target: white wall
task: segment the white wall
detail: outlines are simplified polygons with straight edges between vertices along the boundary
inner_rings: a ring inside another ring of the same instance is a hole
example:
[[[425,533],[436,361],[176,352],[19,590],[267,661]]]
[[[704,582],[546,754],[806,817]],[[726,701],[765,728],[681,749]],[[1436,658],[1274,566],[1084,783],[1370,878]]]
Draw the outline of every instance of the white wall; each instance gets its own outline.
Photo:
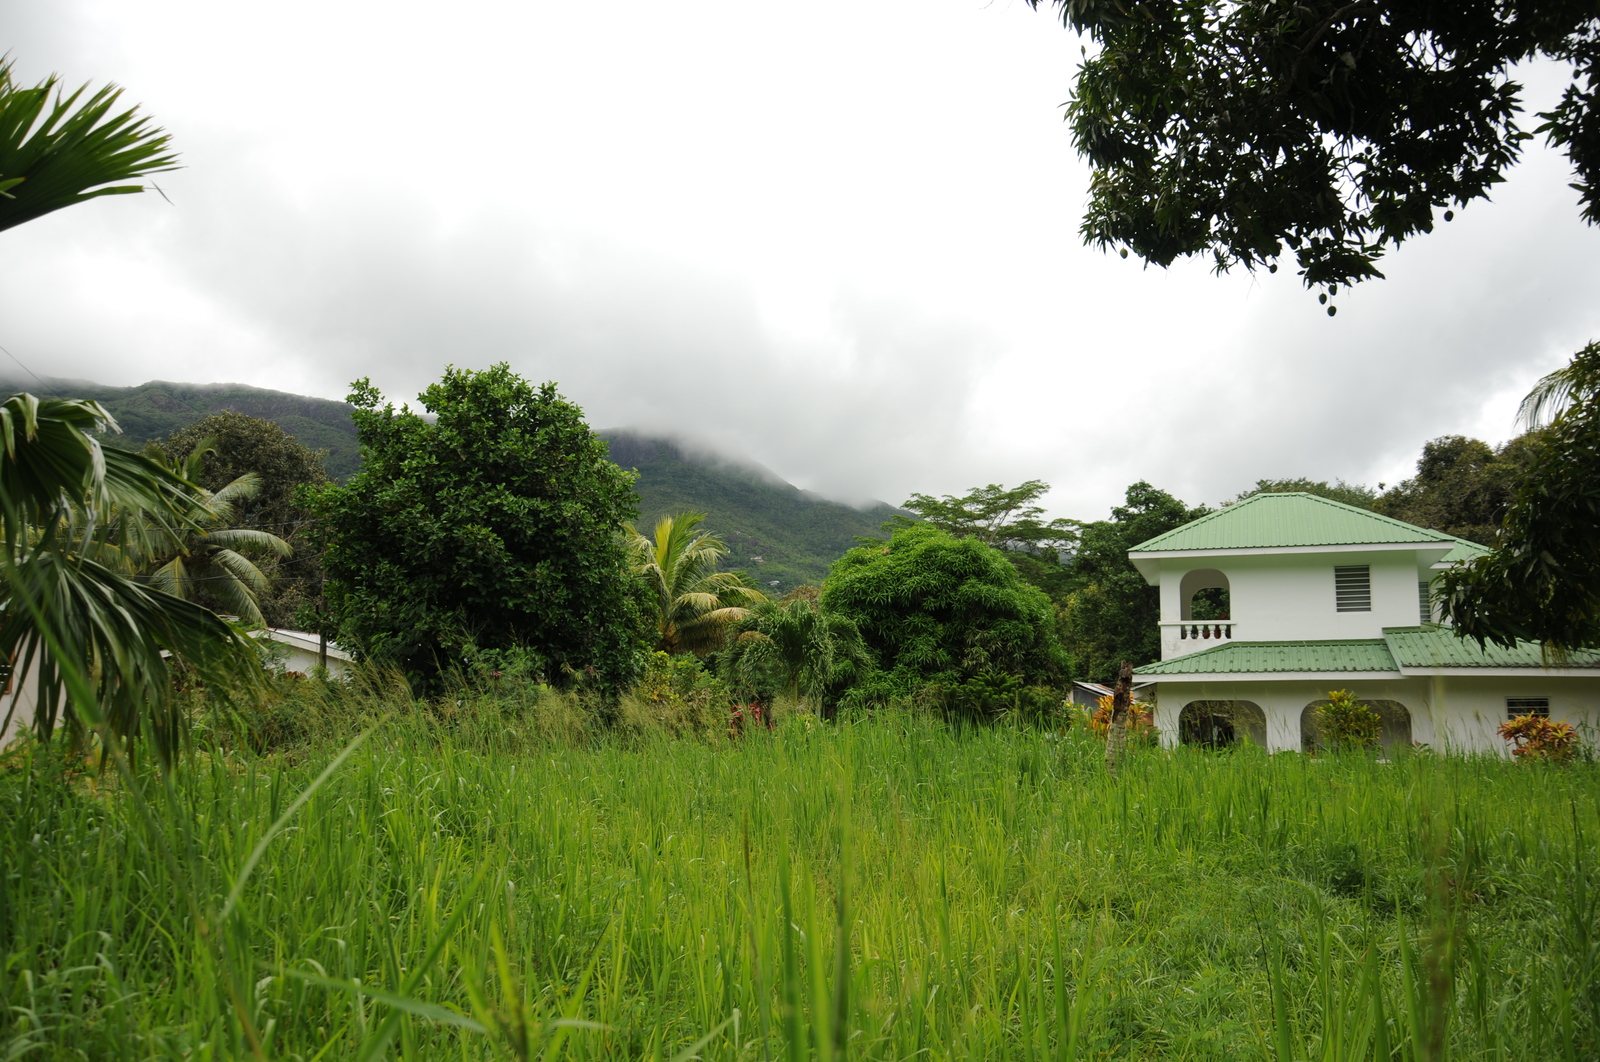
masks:
[[[1228,581],[1234,640],[1254,641],[1379,639],[1383,627],[1414,626],[1420,622],[1418,582],[1432,573],[1420,567],[1416,551],[1396,550],[1230,556],[1225,553],[1160,560],[1161,620],[1180,621],[1184,604],[1181,586],[1185,573],[1201,568],[1222,570]],[[1334,567],[1363,564],[1371,569],[1372,611],[1339,613],[1335,608]],[[1213,647],[1217,642],[1188,643],[1175,647],[1187,651]]]
[[[7,715],[11,715],[11,721],[0,734],[0,748],[8,745],[23,731],[32,726],[35,709],[35,667],[30,667],[27,675],[14,677],[8,693],[0,694],[0,723],[4,723]]]
[[[1278,681],[1238,681],[1191,683],[1158,683],[1155,719],[1163,744],[1175,746],[1179,741],[1178,718],[1184,705],[1200,700],[1243,700],[1253,702],[1265,712],[1268,752],[1298,751],[1302,749],[1301,715],[1310,703],[1325,699],[1331,689],[1350,689],[1362,700],[1393,700],[1404,706],[1411,715],[1412,741],[1433,744],[1434,729],[1426,695],[1427,681],[1420,679],[1363,679],[1347,676],[1330,676],[1325,678]]]
[[[1509,746],[1495,731],[1506,718],[1506,697],[1549,697],[1551,719],[1572,724],[1590,745],[1600,742],[1600,677],[1555,677],[1533,674],[1521,678],[1467,675],[1377,679],[1352,675],[1290,680],[1158,683],[1154,717],[1164,745],[1177,745],[1179,715],[1184,706],[1196,700],[1246,700],[1261,706],[1267,720],[1267,751],[1276,752],[1302,749],[1301,714],[1308,704],[1325,698],[1331,689],[1349,689],[1363,700],[1395,700],[1411,713],[1412,739],[1443,752],[1489,752],[1509,756]]]

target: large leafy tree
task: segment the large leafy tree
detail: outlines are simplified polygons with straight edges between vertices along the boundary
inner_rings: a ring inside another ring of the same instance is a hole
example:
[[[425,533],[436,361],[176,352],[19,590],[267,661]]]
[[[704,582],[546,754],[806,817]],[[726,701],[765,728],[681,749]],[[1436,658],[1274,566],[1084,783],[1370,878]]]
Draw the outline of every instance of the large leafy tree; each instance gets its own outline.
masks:
[[[1049,484],[1040,480],[1030,480],[1011,488],[996,484],[973,488],[963,496],[947,495],[938,498],[916,492],[902,506],[923,521],[959,538],[969,538],[1003,549],[1024,580],[1052,595],[1064,590],[1066,571],[1061,559],[1077,542],[1079,522],[1068,519],[1043,520],[1044,510],[1037,500],[1050,490]],[[890,531],[912,525],[912,518],[899,514],[883,526]]]
[[[1158,588],[1149,586],[1127,557],[1129,548],[1206,514],[1206,507],[1191,508],[1173,496],[1142,481],[1127,488],[1124,505],[1112,509],[1110,520],[1084,524],[1072,568],[1073,587],[1060,608],[1061,637],[1073,661],[1074,674],[1105,683],[1115,679],[1120,661],[1127,660],[1137,666],[1160,658],[1160,605]]]
[[[1490,553],[1450,569],[1443,578],[1443,606],[1458,635],[1509,646],[1519,639],[1541,642],[1557,656],[1572,648],[1600,646],[1600,343],[1590,343],[1563,369],[1544,378],[1525,401],[1522,412],[1528,424],[1545,429],[1533,438],[1528,468],[1517,484]]]
[[[175,169],[177,156],[169,150],[169,137],[132,109],[115,112],[121,92],[114,86],[106,86],[85,97],[87,85],[64,95],[55,76],[31,88],[15,84],[10,60],[0,62],[0,230],[8,229],[60,209],[98,197],[143,192],[144,185],[131,182],[154,173]]]
[[[1238,495],[1232,502],[1236,503],[1259,493],[1308,493],[1360,508],[1373,509],[1379,496],[1379,491],[1361,484],[1350,484],[1341,479],[1332,483],[1303,478],[1267,479],[1258,480],[1254,488]]]
[[[266,585],[258,597],[262,618],[268,626],[285,627],[301,622],[315,623],[309,614],[296,619],[297,611],[314,609],[321,594],[322,575],[321,556],[308,534],[313,513],[297,496],[299,487],[324,485],[329,479],[323,464],[323,452],[306,447],[274,421],[227,410],[205,418],[159,442],[160,448],[169,460],[189,462],[198,451],[202,456],[191,480],[208,491],[221,492],[243,476],[255,476],[259,487],[247,496],[233,495],[231,527],[268,532],[292,547],[291,555],[257,557]]]
[[[960,539],[927,523],[896,530],[887,542],[854,548],[833,565],[820,597],[821,608],[854,624],[881,669],[880,693],[910,694],[927,683],[956,684],[982,674],[1011,675],[1028,684],[1051,684],[1065,679],[1066,663],[1057,640],[1050,601],[1041,590],[1025,584],[1001,552],[974,539]]]
[[[1082,234],[1086,242],[1165,266],[1182,255],[1210,254],[1217,269],[1275,267],[1287,248],[1307,286],[1324,288],[1324,301],[1342,286],[1381,275],[1376,264],[1387,250],[1451,217],[1451,209],[1488,196],[1531,135],[1520,126],[1520,87],[1513,79],[1514,65],[1539,56],[1570,68],[1571,84],[1537,129],[1571,158],[1584,219],[1600,221],[1600,117],[1595,108],[1600,61],[1600,12],[1592,0],[1220,0],[1053,0],[1064,23],[1092,40],[1066,111],[1075,144],[1094,169]]]
[[[1493,543],[1516,491],[1541,447],[1540,433],[1534,432],[1517,437],[1497,448],[1479,440],[1457,435],[1446,436],[1426,442],[1414,475],[1379,496],[1373,508],[1384,514],[1483,544]]]
[[[250,642],[206,608],[135,580],[125,572],[126,557],[161,548],[173,533],[193,528],[194,488],[171,471],[141,455],[102,447],[95,435],[117,429],[114,420],[95,402],[39,399],[20,393],[0,404],[0,528],[5,542],[0,562],[0,660],[8,660],[34,700],[34,725],[44,739],[63,724],[80,747],[92,728],[115,740],[129,741],[148,733],[162,757],[170,757],[182,740],[182,716],[170,677],[174,666],[187,671],[223,700],[260,682],[260,662]]]
[[[630,475],[607,459],[605,445],[586,424],[580,408],[559,395],[553,383],[535,387],[501,364],[484,371],[451,368],[419,397],[430,418],[407,407],[396,411],[365,379],[356,383],[350,396],[362,452],[362,470],[344,486],[328,485],[310,493],[325,551],[328,607],[342,641],[368,655],[395,662],[422,688],[432,688],[468,649],[523,649],[535,654],[554,683],[584,674],[613,689],[629,680],[637,667],[636,622],[622,524],[636,514]]]
[[[759,591],[747,585],[740,574],[716,570],[729,551],[718,537],[699,528],[705,514],[690,512],[660,517],[655,526],[653,540],[628,524],[624,529],[634,573],[644,582],[647,618],[655,638],[655,649],[668,653],[689,652],[702,655],[721,647],[727,627],[749,615],[749,608],[766,599]]]

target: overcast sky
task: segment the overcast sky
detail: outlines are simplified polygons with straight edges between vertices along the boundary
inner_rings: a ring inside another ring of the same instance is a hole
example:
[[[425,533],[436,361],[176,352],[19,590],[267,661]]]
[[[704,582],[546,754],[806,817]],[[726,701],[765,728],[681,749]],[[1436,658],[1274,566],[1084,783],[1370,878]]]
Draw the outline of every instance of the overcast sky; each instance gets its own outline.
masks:
[[[1503,441],[1526,387],[1600,332],[1600,232],[1581,224],[1564,159],[1537,147],[1496,194],[1384,262],[1389,278],[1342,294],[1332,320],[1291,273],[1213,277],[1201,261],[1159,270],[1083,247],[1076,234],[1089,180],[1061,120],[1080,46],[1053,18],[1016,0],[816,0],[799,6],[737,2],[300,2],[242,5],[203,0],[2,0],[0,24],[21,80],[116,81],[172,134],[186,168],[157,178],[165,194],[101,200],[0,234],[0,343],[37,374],[112,383],[232,381],[339,399],[363,375],[397,400],[411,399],[449,363],[480,368],[503,359],[531,379],[554,379],[595,425],[677,433],[765,464],[796,484],[844,499],[888,499],[1045,478],[1053,514],[1100,519],[1129,483],[1144,478],[1193,503],[1225,500],[1264,476],[1395,482],[1411,472],[1423,441],[1450,432]],[[1528,72],[1533,104],[1555,97],[1557,71]]]

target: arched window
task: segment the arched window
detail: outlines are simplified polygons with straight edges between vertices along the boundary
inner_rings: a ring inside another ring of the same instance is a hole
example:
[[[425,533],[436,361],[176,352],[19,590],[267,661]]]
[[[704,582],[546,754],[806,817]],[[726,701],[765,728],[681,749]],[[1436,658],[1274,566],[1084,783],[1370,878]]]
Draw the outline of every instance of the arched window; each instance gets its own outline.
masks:
[[[1184,707],[1179,714],[1179,735],[1181,743],[1216,748],[1228,747],[1246,738],[1258,745],[1266,744],[1266,721],[1264,711],[1252,701],[1193,701]]]
[[[1231,619],[1228,578],[1224,573],[1215,569],[1194,569],[1184,574],[1180,584],[1181,611],[1179,618],[1183,621],[1210,621]]]
[[[1373,708],[1379,715],[1382,723],[1381,748],[1409,747],[1413,743],[1410,711],[1398,701],[1380,699],[1376,700],[1360,700],[1356,703]],[[1319,728],[1319,710],[1329,703],[1326,699],[1310,702],[1303,710],[1301,716],[1302,746],[1307,751],[1314,751],[1324,747]]]

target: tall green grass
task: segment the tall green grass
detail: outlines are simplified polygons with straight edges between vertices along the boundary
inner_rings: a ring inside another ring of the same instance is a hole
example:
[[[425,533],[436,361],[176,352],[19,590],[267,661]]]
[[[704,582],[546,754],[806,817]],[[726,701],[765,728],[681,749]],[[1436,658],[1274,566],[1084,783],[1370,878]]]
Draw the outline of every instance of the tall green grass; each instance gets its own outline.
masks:
[[[271,757],[239,747],[201,751],[169,778],[140,773],[138,794],[112,776],[73,775],[44,753],[15,753],[0,771],[1,1056],[41,1058],[437,1058],[992,1059],[1590,1059],[1600,1054],[1600,919],[1592,839],[1600,835],[1600,773],[1461,758],[1342,759],[1131,750],[1117,781],[1105,777],[1099,743],[1078,736],[999,728],[954,732],[921,718],[896,715],[826,726],[799,717],[740,739],[608,739],[541,695],[389,717],[290,813],[382,692]]]

